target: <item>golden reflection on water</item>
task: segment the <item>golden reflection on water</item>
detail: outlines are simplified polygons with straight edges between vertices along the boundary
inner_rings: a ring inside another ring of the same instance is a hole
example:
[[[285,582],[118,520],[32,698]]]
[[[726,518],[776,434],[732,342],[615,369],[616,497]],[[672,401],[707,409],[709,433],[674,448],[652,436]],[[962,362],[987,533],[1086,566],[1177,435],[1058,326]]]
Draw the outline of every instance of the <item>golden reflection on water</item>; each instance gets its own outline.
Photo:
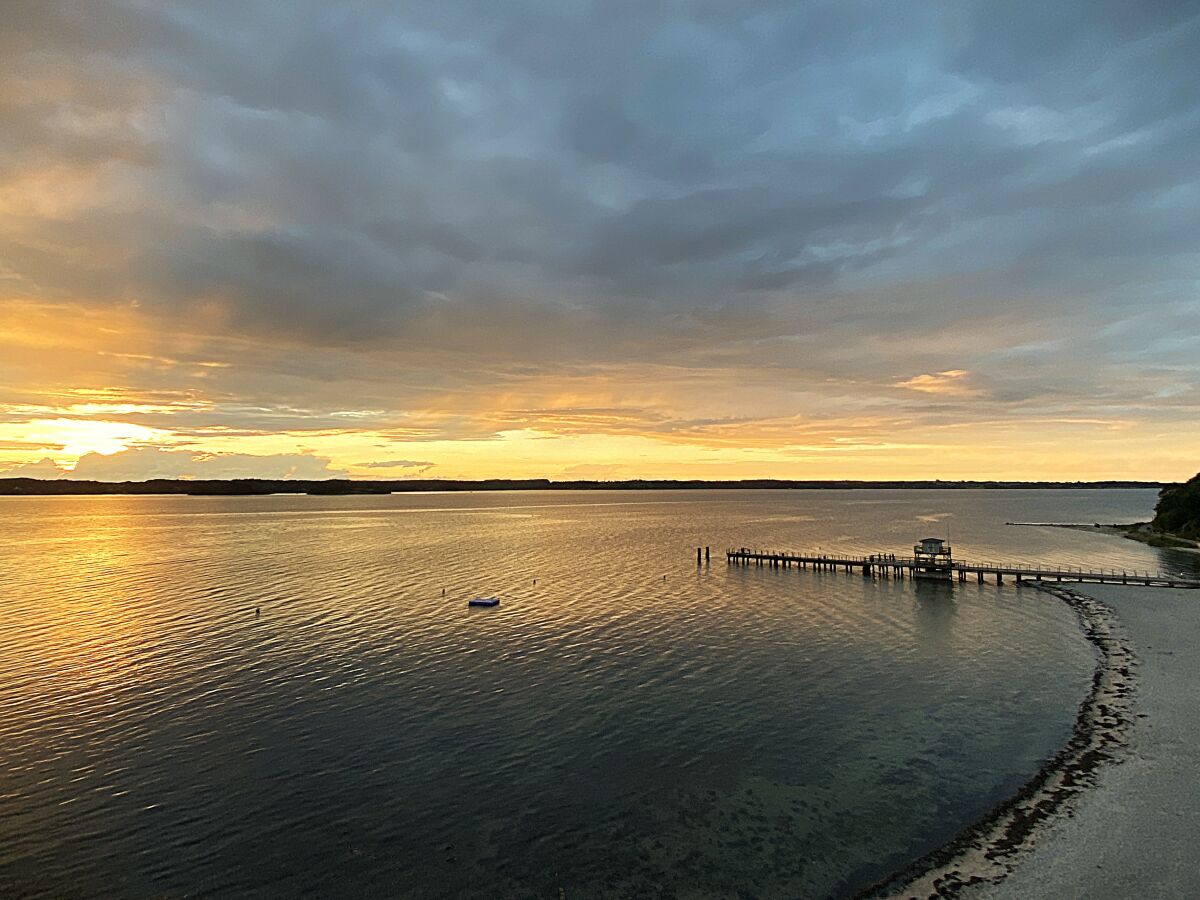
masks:
[[[14,542],[8,534],[10,551],[23,557],[19,572],[7,576],[7,589],[24,627],[5,629],[3,664],[11,683],[22,686],[22,701],[12,712],[18,726],[35,724],[49,709],[82,720],[103,718],[112,689],[138,677],[137,650],[148,638],[141,608],[129,602],[127,579],[131,563],[150,550],[145,535],[122,520],[130,502],[89,497],[82,512],[29,518]],[[22,597],[34,583],[38,589]]]
[[[850,549],[904,548],[929,514],[953,513],[957,548],[989,559],[1010,554],[1020,535],[1003,528],[1029,498],[817,492],[218,498],[97,497],[0,500],[0,890],[37,896],[188,893],[202,883],[218,894],[371,892],[488,897],[542,894],[545,872],[557,872],[574,893],[642,893],[654,884],[719,895],[742,883],[765,895],[824,896],[847,874],[884,866],[914,850],[913,840],[968,817],[1002,785],[1039,764],[1068,726],[1092,660],[1068,612],[1007,585],[920,585],[827,573],[725,567],[725,546],[814,547],[842,534]],[[1047,537],[1038,551],[1087,562],[1091,536],[1065,532]],[[1072,497],[1084,518],[1120,521],[1123,499]],[[467,597],[501,595],[501,607],[472,615]],[[696,545],[716,552],[709,566],[695,566]],[[1130,556],[1154,552],[1126,540]]]

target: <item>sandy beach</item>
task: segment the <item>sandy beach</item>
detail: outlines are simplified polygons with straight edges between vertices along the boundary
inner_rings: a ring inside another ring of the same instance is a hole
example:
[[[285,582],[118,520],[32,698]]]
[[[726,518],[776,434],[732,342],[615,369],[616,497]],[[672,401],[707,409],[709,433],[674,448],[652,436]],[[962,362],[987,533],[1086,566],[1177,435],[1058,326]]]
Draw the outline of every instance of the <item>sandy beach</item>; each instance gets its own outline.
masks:
[[[1195,703],[1200,690],[1200,592],[1090,585],[1081,589],[1112,608],[1119,618],[1125,639],[1137,657],[1135,715],[1123,759],[1098,769],[1095,786],[1072,803],[1071,816],[1050,821],[1034,837],[1034,850],[1017,859],[1013,872],[997,884],[978,886],[961,894],[968,898],[1088,897],[1093,898],[1200,897],[1200,871],[1194,863],[1196,838],[1200,833],[1200,807],[1195,802],[1197,773],[1200,769],[1200,710]]]
[[[1081,705],[1072,742],[1018,795],[939,852],[930,855],[872,897],[959,897],[968,900],[1027,900],[1031,898],[1156,898],[1200,896],[1200,872],[1193,863],[1196,836],[1200,833],[1200,808],[1193,803],[1200,756],[1200,716],[1194,700],[1200,692],[1200,592],[1084,584],[1065,591],[1055,584],[1046,590],[1074,606],[1086,635],[1099,650],[1093,688]]]

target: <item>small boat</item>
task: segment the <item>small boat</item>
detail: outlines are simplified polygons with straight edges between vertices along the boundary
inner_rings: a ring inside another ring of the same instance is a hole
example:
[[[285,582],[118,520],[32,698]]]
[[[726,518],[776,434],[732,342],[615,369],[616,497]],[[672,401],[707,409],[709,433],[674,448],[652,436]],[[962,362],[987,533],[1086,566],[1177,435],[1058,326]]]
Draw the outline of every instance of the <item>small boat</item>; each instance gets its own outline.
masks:
[[[495,607],[500,604],[500,600],[497,598],[476,598],[468,600],[468,606],[473,607]]]

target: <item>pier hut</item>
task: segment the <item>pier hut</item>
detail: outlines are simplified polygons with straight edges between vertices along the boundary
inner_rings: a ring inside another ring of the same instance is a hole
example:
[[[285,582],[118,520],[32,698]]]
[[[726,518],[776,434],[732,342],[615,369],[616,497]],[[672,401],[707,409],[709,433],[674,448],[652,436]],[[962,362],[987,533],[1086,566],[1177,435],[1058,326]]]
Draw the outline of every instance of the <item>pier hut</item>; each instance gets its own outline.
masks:
[[[914,564],[911,572],[914,578],[950,580],[952,565],[952,550],[947,542],[939,538],[927,537],[919,541],[914,547]]]
[[[766,566],[777,569],[799,568],[826,571],[844,570],[848,572],[858,569],[864,576],[921,578],[948,581],[957,573],[958,581],[965,581],[973,574],[981,585],[986,575],[994,576],[998,585],[1007,575],[1019,582],[1046,581],[1155,586],[1200,589],[1200,580],[1182,574],[1105,569],[1086,570],[1078,567],[1001,563],[972,564],[953,560],[948,542],[935,538],[927,538],[915,544],[912,558],[898,558],[893,554],[878,554],[859,556],[842,553],[787,552],[742,548],[726,550],[727,562],[731,564]]]

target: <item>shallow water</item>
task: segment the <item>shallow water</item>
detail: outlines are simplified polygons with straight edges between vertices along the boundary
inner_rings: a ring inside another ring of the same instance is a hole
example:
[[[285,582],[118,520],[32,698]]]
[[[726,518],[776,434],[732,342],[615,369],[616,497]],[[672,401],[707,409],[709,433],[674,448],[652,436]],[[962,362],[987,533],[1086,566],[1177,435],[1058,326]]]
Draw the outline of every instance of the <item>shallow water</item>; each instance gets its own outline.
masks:
[[[726,545],[902,553],[927,532],[953,538],[956,556],[1148,569],[1196,567],[1192,557],[1115,538],[1057,529],[1005,527],[1005,521],[1121,521],[1149,517],[1152,491],[719,491],[715,492],[491,493],[316,498],[56,497],[0,500],[0,894],[22,896],[269,895],[459,897],[827,896],[853,890],[948,838],[1029,776],[1066,738],[1094,661],[1067,608],[1035,590],[989,584],[920,585],[835,573],[725,566]],[[500,595],[499,609],[467,610],[467,597]],[[696,567],[696,546],[713,546],[712,564]]]

